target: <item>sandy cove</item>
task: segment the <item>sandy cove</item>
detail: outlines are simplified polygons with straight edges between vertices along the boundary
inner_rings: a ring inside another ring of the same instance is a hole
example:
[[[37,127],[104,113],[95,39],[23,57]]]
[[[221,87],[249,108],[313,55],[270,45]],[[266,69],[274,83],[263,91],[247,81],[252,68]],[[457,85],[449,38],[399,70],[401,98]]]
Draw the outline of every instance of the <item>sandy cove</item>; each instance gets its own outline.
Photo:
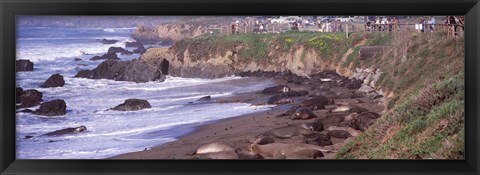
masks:
[[[178,140],[171,142],[143,151],[128,153],[112,157],[111,159],[186,159],[199,158],[196,156],[187,155],[203,145],[214,142],[221,142],[229,144],[236,149],[238,148],[244,151],[249,151],[248,147],[251,143],[253,138],[274,129],[284,127],[290,124],[311,122],[316,119],[302,120],[291,120],[289,116],[279,117],[277,116],[284,113],[291,107],[296,104],[284,104],[275,106],[271,110],[243,115],[231,118],[219,120],[200,126],[190,133],[184,136],[178,138]],[[382,99],[372,100],[365,97],[360,98],[335,99],[335,104],[348,105],[355,105],[367,109],[371,112],[374,112],[382,114],[385,108]],[[253,105],[263,105],[265,101],[272,95],[266,95],[256,92],[250,93],[238,94],[228,97],[213,99],[217,102],[247,102]],[[334,157],[336,151],[355,137],[350,137],[346,139],[342,139],[331,137],[332,145],[324,146],[324,148],[334,151],[329,153],[323,152],[324,156],[320,159],[330,159]],[[300,135],[291,138],[283,139],[274,138],[275,142],[282,143],[304,143],[304,136]],[[320,118],[325,121],[330,121],[328,116],[334,116],[339,114],[330,113],[325,109],[320,110],[315,110],[314,113]],[[294,90],[307,90],[306,86],[293,83],[288,83],[279,80],[278,84],[285,84],[289,86]],[[324,128],[335,124],[324,123]],[[309,97],[308,95],[299,99],[303,100]],[[337,105],[330,105],[327,109],[335,107]],[[326,133],[326,130],[319,133]],[[298,97],[295,101],[299,100]]]

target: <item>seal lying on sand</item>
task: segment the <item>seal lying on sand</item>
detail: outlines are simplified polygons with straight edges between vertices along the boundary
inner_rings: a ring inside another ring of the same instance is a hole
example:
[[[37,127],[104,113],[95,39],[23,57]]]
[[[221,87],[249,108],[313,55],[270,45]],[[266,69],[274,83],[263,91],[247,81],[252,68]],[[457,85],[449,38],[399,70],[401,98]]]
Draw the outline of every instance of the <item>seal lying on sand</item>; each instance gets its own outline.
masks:
[[[269,94],[272,93],[282,93],[287,92],[291,90],[289,86],[283,85],[278,85],[276,86],[271,87],[267,88],[266,88],[260,92],[263,93]]]
[[[221,142],[214,142],[202,146],[198,148],[198,149],[193,152],[186,154],[188,155],[203,154],[220,152],[227,151],[234,151],[234,148],[228,144]]]
[[[291,124],[288,126],[293,126],[302,128],[307,129],[313,131],[320,131],[324,130],[323,123],[322,124],[321,120],[317,119],[315,121],[311,122],[301,123],[297,123]]]
[[[253,152],[261,155],[265,157],[279,157],[284,156],[287,158],[295,156],[301,156],[297,154],[304,153],[306,153],[301,150],[314,150],[322,152],[333,152],[330,150],[328,150],[316,145],[307,144],[301,143],[294,143],[290,144],[282,143],[273,143],[262,145],[260,145],[254,142],[249,147],[249,149]]]
[[[278,95],[274,95],[267,100],[267,104],[278,104],[293,103],[293,100],[289,98],[287,98],[284,96],[280,94],[276,94]]]
[[[237,149],[233,151],[225,151],[208,153],[195,155],[194,158],[195,159],[265,159],[260,154],[256,154],[249,152],[242,151],[241,149]]]
[[[265,133],[265,135],[276,137],[282,139],[289,138],[300,135],[304,135],[311,134],[313,131],[303,128],[299,127],[292,126],[288,126],[286,127],[285,127],[274,129]]]
[[[328,112],[331,113],[344,112],[348,112],[353,108],[349,106],[338,106],[336,107],[335,107],[329,110]]]
[[[335,126],[331,126],[325,129],[325,130],[329,131],[338,130],[342,130],[348,132],[351,136],[355,137],[360,135],[363,132],[354,129],[350,127],[343,127]]]
[[[43,135],[50,136],[57,136],[66,134],[70,134],[82,132],[86,131],[87,129],[86,127],[82,125],[82,126],[74,128],[69,128],[58,130],[45,134]]]
[[[358,130],[365,131],[369,128],[368,127],[374,123],[375,119],[377,119],[380,115],[375,113],[369,112],[363,112],[359,114],[354,112],[346,116],[343,121],[338,125],[340,126],[351,127]]]
[[[353,137],[352,136],[349,132],[342,130],[331,130],[327,132],[328,136],[332,137],[337,138],[345,139],[349,137]]]
[[[334,104],[333,99],[330,99],[322,95],[317,95],[319,96],[315,96],[302,102],[300,106],[303,107],[309,108],[313,110],[324,109],[325,109],[325,106],[328,105]]]
[[[257,136],[250,140],[251,143],[255,143],[254,142],[260,145],[269,144],[269,143],[273,143],[275,142],[273,138],[273,137],[266,135],[261,135]]]
[[[193,159],[262,159],[264,158],[260,155],[253,153],[243,151],[240,149],[235,149],[231,146],[228,144],[221,142],[214,142],[202,146],[200,147],[195,151],[191,153],[186,154],[189,155],[195,155]]]
[[[290,153],[286,155],[285,154],[285,159],[315,159],[320,157],[324,157],[324,155],[321,151],[314,149],[304,149],[296,151]]]
[[[312,144],[322,146],[333,145],[332,141],[330,136],[326,134],[322,134],[316,133],[315,134],[307,135],[304,140],[304,142],[308,144]]]
[[[302,107],[303,108],[298,108],[292,116],[291,119],[293,120],[300,119],[304,120],[313,118],[317,118],[318,116],[315,115],[312,110],[308,108]]]

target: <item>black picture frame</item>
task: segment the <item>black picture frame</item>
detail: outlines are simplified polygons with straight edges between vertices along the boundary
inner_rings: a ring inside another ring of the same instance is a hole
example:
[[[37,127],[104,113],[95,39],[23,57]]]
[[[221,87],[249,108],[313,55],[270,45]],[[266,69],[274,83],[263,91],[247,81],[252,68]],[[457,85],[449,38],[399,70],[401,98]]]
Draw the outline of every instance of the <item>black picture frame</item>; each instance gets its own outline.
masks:
[[[479,156],[480,158],[478,107],[478,83],[480,78],[479,69],[480,13],[480,3],[476,0],[324,0],[257,0],[231,0],[227,1],[217,0],[196,1],[192,0],[163,0],[159,1],[145,0],[67,0],[0,0],[1,19],[0,76],[0,174],[7,174],[473,174],[478,174],[480,169]],[[15,67],[15,15],[22,15],[280,15],[288,15],[450,15],[465,15],[466,22],[465,29],[465,92],[465,118],[466,139],[465,150],[465,160],[327,160],[323,161],[255,160],[247,161],[193,160],[15,160]]]

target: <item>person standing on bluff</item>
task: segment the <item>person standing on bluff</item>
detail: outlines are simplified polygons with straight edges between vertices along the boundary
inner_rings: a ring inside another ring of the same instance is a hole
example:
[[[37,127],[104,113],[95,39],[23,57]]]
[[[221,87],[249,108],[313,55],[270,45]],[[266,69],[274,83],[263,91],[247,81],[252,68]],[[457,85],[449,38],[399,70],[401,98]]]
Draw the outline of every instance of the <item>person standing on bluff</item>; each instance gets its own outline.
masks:
[[[434,17],[432,15],[427,23],[429,27],[430,31],[431,32],[435,31],[435,27],[436,21]]]
[[[342,25],[340,20],[337,20],[336,27],[337,31],[342,32],[343,32],[343,30]]]
[[[425,30],[425,25],[426,23],[424,18],[422,17],[420,17],[419,25],[420,23],[421,25],[421,32],[423,33]]]
[[[397,31],[399,31],[399,23],[400,23],[398,18],[396,17],[394,17],[393,22],[394,26],[394,30]]]
[[[239,34],[239,25],[240,21],[237,20],[235,23],[234,33],[237,34]]]
[[[465,21],[464,16],[462,16],[459,21],[459,26],[461,27],[462,31],[462,33],[464,33],[464,29]]]
[[[260,25],[258,19],[256,22],[255,20],[254,33],[258,33],[257,34],[259,33]]]
[[[450,36],[457,36],[457,27],[458,27],[456,19],[454,16],[449,16],[447,19],[447,23],[448,21],[447,25],[449,28],[449,29],[450,33],[449,31]]]

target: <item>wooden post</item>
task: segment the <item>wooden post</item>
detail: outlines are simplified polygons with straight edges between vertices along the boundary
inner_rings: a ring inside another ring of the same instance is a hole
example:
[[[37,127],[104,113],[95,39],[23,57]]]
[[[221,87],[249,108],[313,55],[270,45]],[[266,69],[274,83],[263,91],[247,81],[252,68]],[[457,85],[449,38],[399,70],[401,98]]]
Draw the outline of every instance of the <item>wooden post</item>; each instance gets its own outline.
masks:
[[[348,40],[348,22],[346,25],[346,37]]]

